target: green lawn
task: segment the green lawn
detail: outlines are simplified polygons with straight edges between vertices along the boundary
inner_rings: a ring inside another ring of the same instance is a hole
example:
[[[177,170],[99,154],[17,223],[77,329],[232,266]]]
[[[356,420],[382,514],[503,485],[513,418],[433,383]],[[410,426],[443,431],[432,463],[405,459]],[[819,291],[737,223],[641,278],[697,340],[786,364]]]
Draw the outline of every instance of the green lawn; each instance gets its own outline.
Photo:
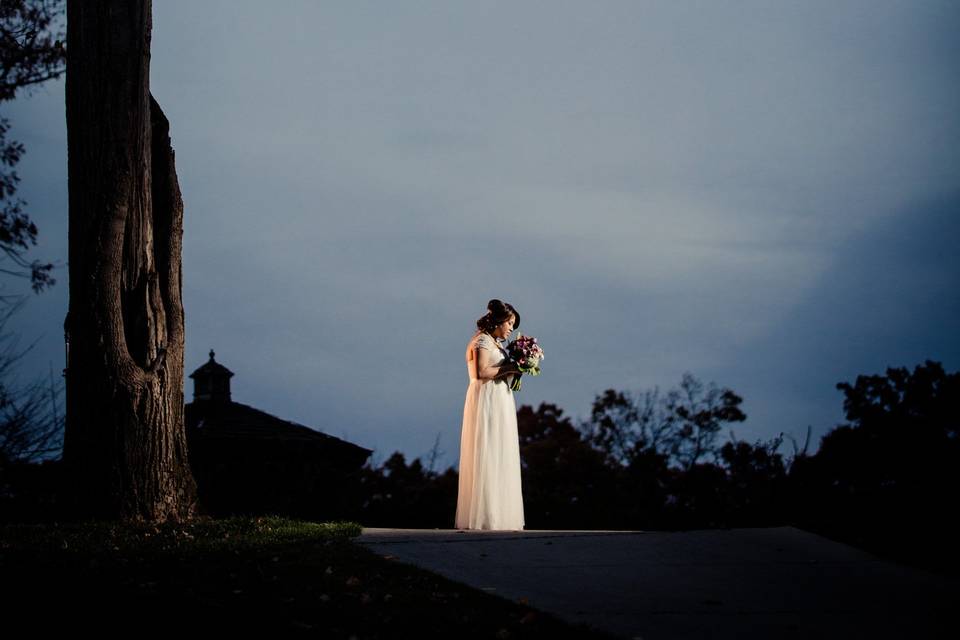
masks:
[[[567,638],[609,638],[563,622],[519,602],[512,602],[384,557],[351,540],[362,530],[358,523],[314,523],[275,517],[206,519],[178,525],[123,525],[114,522],[50,525],[0,525],[0,570],[5,632],[13,626],[34,630],[89,631],[275,631],[300,629],[322,638]]]

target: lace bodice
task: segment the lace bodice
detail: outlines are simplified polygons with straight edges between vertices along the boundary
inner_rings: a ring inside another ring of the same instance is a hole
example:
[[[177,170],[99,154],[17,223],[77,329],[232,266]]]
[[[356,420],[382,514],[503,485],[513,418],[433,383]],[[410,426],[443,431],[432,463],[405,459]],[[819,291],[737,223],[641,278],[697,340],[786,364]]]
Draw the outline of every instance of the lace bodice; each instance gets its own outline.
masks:
[[[469,343],[466,354],[466,358],[468,373],[470,380],[476,380],[475,373],[475,364],[472,360],[474,356],[473,351],[474,347],[489,351],[492,365],[499,365],[507,358],[507,354],[497,341],[487,333],[479,332]]]

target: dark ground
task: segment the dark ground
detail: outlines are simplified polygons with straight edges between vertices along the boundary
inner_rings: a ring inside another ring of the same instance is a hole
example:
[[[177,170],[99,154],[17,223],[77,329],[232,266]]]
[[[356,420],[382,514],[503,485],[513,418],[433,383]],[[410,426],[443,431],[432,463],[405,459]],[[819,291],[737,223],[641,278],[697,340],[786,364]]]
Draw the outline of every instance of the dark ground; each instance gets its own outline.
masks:
[[[388,559],[350,540],[361,530],[356,524],[327,528],[282,519],[260,518],[210,522],[205,525],[130,530],[108,522],[82,528],[47,525],[0,525],[0,599],[3,603],[4,635],[13,631],[76,632],[270,632],[303,630],[329,638],[557,638],[607,638],[516,602],[479,591],[424,570]]]

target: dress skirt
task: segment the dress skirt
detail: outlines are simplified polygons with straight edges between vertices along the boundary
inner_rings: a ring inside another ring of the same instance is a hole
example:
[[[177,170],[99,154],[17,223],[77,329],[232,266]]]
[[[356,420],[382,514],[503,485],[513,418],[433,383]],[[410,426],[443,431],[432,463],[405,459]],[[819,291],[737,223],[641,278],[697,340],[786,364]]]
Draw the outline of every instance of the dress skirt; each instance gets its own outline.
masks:
[[[523,530],[524,520],[517,415],[513,392],[509,387],[512,376],[497,380],[470,380],[466,394],[462,423],[458,497],[455,524],[456,529],[511,530]]]

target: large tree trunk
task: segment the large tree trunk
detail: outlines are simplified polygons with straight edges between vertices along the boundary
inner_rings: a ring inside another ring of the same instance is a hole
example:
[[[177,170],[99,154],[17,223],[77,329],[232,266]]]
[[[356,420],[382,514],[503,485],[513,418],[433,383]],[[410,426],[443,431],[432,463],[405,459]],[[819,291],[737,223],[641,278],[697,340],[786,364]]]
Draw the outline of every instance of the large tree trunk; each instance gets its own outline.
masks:
[[[151,0],[71,0],[67,8],[67,52],[66,103],[68,138],[69,206],[69,309],[65,326],[68,340],[64,461],[79,517],[157,521],[189,519],[196,511],[196,486],[189,467],[183,417],[183,362],[184,330],[181,284],[182,205],[166,118],[149,92]]]

